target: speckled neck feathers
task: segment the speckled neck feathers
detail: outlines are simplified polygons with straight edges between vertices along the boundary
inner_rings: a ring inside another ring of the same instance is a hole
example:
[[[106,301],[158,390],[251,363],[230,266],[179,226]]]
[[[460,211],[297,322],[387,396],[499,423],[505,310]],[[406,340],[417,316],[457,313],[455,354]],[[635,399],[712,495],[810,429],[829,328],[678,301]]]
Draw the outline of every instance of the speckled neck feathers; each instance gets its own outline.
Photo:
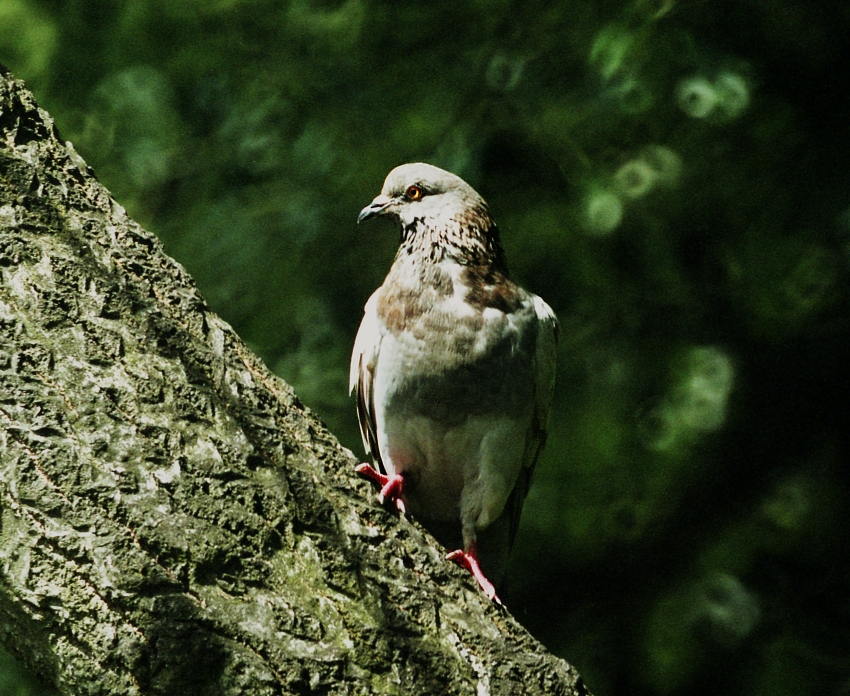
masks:
[[[500,242],[498,229],[492,219],[485,204],[473,209],[458,212],[446,211],[440,216],[417,217],[402,226],[399,247],[395,262],[405,263],[406,257],[425,263],[437,263],[452,261],[461,265],[483,268],[508,276],[507,262]]]

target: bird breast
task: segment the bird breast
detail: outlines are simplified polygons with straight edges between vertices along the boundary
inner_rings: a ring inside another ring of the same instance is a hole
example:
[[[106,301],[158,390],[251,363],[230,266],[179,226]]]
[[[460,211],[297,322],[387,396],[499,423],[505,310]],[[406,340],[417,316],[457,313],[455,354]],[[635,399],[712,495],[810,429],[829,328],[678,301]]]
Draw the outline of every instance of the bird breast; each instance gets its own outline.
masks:
[[[537,325],[533,297],[504,277],[487,277],[479,271],[455,264],[445,263],[435,267],[430,278],[419,276],[414,283],[401,281],[391,273],[379,294],[376,311],[385,329],[375,378],[385,387],[386,403],[448,424],[457,422],[471,415],[496,411],[519,416],[533,400],[533,382],[532,365]]]
[[[413,513],[420,502],[430,516],[457,515],[462,488],[478,478],[478,469],[492,469],[500,482],[497,498],[482,514],[501,509],[520,465],[534,402],[533,358],[537,327],[533,297],[514,284],[515,310],[510,312],[480,301],[487,288],[472,289],[466,282],[464,268],[448,270],[450,282],[432,283],[417,289],[397,283],[386,283],[375,308],[385,329],[376,366],[374,392],[381,456],[388,471],[408,474],[406,488]]]

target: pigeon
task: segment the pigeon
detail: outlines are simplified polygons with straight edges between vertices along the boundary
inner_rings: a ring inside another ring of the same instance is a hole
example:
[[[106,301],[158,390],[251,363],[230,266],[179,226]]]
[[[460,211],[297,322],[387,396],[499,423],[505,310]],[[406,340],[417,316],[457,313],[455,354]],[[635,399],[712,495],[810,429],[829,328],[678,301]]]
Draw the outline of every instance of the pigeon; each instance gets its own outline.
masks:
[[[470,571],[487,597],[501,604],[494,583],[501,583],[535,465],[545,442],[554,385],[558,323],[554,312],[541,298],[525,290],[510,278],[497,227],[483,198],[460,177],[427,163],[411,163],[398,166],[388,174],[380,194],[359,214],[358,222],[386,216],[400,226],[400,246],[385,281],[368,300],[352,353],[350,380],[364,446],[373,463],[360,464],[355,470],[381,487],[379,500],[415,517],[446,547],[454,550],[447,556]]]

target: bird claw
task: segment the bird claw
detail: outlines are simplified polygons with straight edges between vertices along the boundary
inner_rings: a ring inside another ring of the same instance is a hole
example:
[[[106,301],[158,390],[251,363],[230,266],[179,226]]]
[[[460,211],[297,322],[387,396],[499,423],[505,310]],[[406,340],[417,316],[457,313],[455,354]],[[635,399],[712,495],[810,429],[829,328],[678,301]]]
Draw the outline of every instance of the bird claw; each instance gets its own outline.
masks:
[[[402,497],[404,480],[402,476],[397,474],[390,477],[380,473],[367,463],[361,463],[354,469],[357,473],[381,487],[378,497],[380,503],[384,504],[388,501],[402,514],[406,514],[406,509]]]
[[[497,595],[494,585],[488,580],[481,570],[477,556],[477,552],[474,543],[468,551],[460,550],[456,550],[449,553],[445,559],[454,561],[471,573],[486,596],[492,601],[502,607],[502,603]]]

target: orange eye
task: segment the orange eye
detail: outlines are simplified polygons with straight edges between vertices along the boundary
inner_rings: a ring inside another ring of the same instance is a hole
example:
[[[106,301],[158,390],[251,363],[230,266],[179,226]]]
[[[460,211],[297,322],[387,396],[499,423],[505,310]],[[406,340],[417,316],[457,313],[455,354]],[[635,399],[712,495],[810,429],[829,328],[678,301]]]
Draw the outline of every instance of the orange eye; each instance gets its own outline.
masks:
[[[418,200],[423,196],[423,191],[421,187],[417,185],[412,185],[407,188],[405,193],[406,197],[410,200]]]

